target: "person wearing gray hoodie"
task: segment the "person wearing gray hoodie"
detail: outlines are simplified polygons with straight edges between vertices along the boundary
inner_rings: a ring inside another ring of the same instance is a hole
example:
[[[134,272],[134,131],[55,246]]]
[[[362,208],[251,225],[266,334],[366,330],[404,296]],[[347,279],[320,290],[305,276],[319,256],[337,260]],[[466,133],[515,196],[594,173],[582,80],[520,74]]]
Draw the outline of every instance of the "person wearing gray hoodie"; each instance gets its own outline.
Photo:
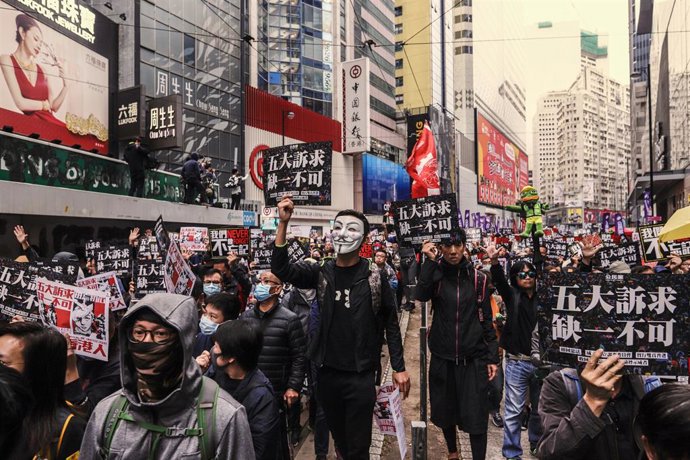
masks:
[[[97,405],[88,423],[81,447],[80,458],[88,460],[105,458],[170,459],[255,459],[253,443],[245,409],[211,379],[204,377],[192,356],[192,348],[198,316],[194,300],[190,297],[171,294],[149,294],[129,309],[120,323],[119,332],[122,389],[103,400]]]

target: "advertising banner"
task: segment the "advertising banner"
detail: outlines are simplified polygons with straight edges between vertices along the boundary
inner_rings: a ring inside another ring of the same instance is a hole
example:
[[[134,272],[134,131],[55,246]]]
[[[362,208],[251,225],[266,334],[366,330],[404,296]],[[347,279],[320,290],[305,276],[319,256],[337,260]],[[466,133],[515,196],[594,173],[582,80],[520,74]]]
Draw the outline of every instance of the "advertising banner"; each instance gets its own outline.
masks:
[[[209,236],[208,228],[204,227],[181,227],[179,234],[179,244],[181,249],[186,249],[193,252],[205,252],[208,250]]]
[[[528,184],[528,176],[527,155],[522,151],[481,114],[477,113],[477,154],[478,176],[478,202],[485,205],[501,207],[514,204],[519,197],[519,191]]]
[[[392,211],[394,218],[397,240],[400,246],[414,247],[419,246],[426,240],[441,242],[450,238],[450,233],[459,229],[457,204],[455,194],[447,194],[420,198],[411,200],[397,201],[392,204]]]
[[[167,292],[164,279],[165,267],[165,263],[154,260],[138,260],[135,264],[134,276],[135,290],[135,299],[143,298],[145,295],[153,293]]]
[[[187,295],[191,295],[196,276],[182,256],[178,245],[175,243],[169,246],[166,257],[165,263],[164,278],[165,288],[168,293]]]
[[[241,257],[249,257],[250,253],[250,229],[246,228],[215,228],[210,230],[211,248],[213,259],[225,259],[232,251]]]
[[[290,194],[297,205],[318,205],[327,206],[331,204],[332,143],[328,142],[294,144],[263,150],[263,168],[264,200],[266,206],[276,206],[285,194]]]
[[[687,358],[690,348],[690,276],[686,275],[558,274],[551,274],[540,284],[538,317],[541,345],[545,352],[544,361],[548,364],[574,367],[586,363],[590,356],[600,347],[605,350],[605,356],[617,354],[626,361],[625,372],[633,374],[679,375],[688,376],[688,363]]]
[[[89,6],[72,1],[0,1],[0,62],[3,67],[3,76],[0,80],[0,116],[3,126],[10,126],[14,133],[50,141],[58,141],[63,145],[103,154],[108,153],[109,130],[109,94],[111,66],[110,58],[117,50],[117,35],[113,34],[113,24]],[[98,45],[105,39],[111,41],[111,48],[102,50]]]
[[[387,435],[396,436],[397,438],[400,455],[402,459],[406,458],[407,445],[404,421],[400,391],[394,384],[388,384],[380,387],[378,392],[374,409],[374,421],[382,434]]]
[[[39,310],[41,321],[45,326],[56,328],[61,334],[68,334],[76,355],[108,362],[109,329],[108,325],[109,295],[103,292],[81,288],[42,278],[36,278],[36,291],[40,306]]]
[[[370,110],[369,59],[365,58],[342,62],[343,114],[342,128],[343,148],[343,154],[361,153],[370,150]]]
[[[75,190],[107,193],[117,195],[128,195],[131,175],[125,162],[97,155],[60,148],[54,144],[46,144],[30,141],[14,135],[0,132],[0,180],[61,187]],[[144,197],[162,200],[180,202],[180,176],[153,170],[146,170]]]
[[[128,308],[123,298],[124,294],[122,286],[118,280],[115,272],[108,272],[85,278],[76,281],[76,286],[81,288],[98,291],[105,293],[109,296],[110,302],[110,310],[114,311]]]

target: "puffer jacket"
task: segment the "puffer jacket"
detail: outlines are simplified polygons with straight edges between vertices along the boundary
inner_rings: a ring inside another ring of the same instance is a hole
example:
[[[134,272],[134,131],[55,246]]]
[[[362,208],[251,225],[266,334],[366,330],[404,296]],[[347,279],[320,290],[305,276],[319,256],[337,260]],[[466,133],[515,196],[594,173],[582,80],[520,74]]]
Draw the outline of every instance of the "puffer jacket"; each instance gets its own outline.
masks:
[[[88,460],[101,459],[107,415],[111,406],[122,393],[130,404],[126,412],[136,420],[170,428],[186,429],[198,426],[196,400],[200,393],[202,382],[202,374],[191,353],[198,318],[195,301],[190,297],[171,294],[150,294],[143,298],[124,315],[119,328],[120,358],[121,362],[120,375],[123,388],[100,402],[96,407],[88,423],[81,447],[80,458]],[[131,316],[143,308],[149,309],[178,333],[184,351],[183,362],[183,377],[179,386],[163,399],[155,402],[141,402],[137,393],[135,372],[129,353],[128,331],[132,324]],[[189,436],[161,437],[155,452],[149,452],[155,434],[133,422],[122,420],[114,434],[108,459],[142,459],[152,457],[157,458],[200,459],[200,436]],[[216,441],[215,458],[254,459],[253,443],[245,409],[225,391],[219,390],[215,410]]]
[[[495,331],[492,322],[491,295],[478,274],[477,291],[475,290],[475,271],[471,263],[464,259],[457,265],[452,265],[442,260],[438,262],[427,259],[421,266],[416,292],[417,300],[424,302],[431,300],[433,309],[433,319],[429,335],[429,348],[431,353],[443,359],[457,362],[466,359],[481,359],[494,364],[498,363],[498,349]],[[478,297],[482,297],[482,304],[478,305]]]
[[[358,372],[376,370],[380,363],[382,340],[384,329],[389,350],[391,367],[397,372],[405,371],[405,367],[401,333],[395,303],[395,297],[385,276],[381,276],[380,306],[374,311],[371,289],[368,280],[370,273],[378,268],[365,259],[360,259],[357,272],[350,292],[351,306],[355,328],[355,365]],[[335,297],[335,260],[329,260],[320,265],[306,262],[290,263],[286,246],[274,246],[271,262],[271,272],[280,279],[302,289],[317,289],[319,320],[309,345],[308,356],[317,367],[323,365],[326,349],[327,337],[331,327],[338,327],[332,324]],[[320,286],[320,274],[324,275]]]
[[[263,345],[257,367],[264,373],[271,383],[276,395],[280,396],[289,388],[299,392],[302,388],[306,370],[305,354],[306,350],[306,340],[299,317],[276,301],[274,306],[266,312],[262,312],[258,306],[245,312],[241,317],[256,323],[263,332]]]

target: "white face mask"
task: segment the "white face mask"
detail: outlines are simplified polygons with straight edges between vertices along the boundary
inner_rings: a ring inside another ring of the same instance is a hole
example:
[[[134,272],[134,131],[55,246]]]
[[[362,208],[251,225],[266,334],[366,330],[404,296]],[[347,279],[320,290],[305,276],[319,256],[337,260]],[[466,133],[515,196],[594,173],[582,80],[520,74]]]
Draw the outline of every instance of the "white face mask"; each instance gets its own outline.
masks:
[[[349,254],[359,249],[364,238],[364,223],[357,217],[346,215],[338,217],[334,223],[332,234],[333,245],[336,255],[343,254]]]

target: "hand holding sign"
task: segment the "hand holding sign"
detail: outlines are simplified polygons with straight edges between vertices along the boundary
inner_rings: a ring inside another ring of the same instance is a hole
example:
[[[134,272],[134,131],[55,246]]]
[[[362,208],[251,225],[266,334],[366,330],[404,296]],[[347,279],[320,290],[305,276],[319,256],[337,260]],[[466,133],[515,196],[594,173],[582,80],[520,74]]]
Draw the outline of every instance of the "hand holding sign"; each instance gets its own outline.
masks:
[[[597,349],[590,358],[581,374],[581,378],[585,385],[585,393],[583,398],[594,414],[599,417],[609,400],[614,396],[616,389],[616,384],[621,380],[623,376],[621,372],[625,365],[624,361],[617,355],[613,355],[609,357],[602,363],[597,365],[604,352],[602,349]]]
[[[277,206],[279,219],[281,222],[288,223],[290,220],[294,211],[294,205],[291,195],[284,195],[282,199]]]
[[[432,261],[435,261],[438,256],[438,249],[435,244],[435,243],[432,242],[427,240],[423,244],[421,252],[428,258]]]

